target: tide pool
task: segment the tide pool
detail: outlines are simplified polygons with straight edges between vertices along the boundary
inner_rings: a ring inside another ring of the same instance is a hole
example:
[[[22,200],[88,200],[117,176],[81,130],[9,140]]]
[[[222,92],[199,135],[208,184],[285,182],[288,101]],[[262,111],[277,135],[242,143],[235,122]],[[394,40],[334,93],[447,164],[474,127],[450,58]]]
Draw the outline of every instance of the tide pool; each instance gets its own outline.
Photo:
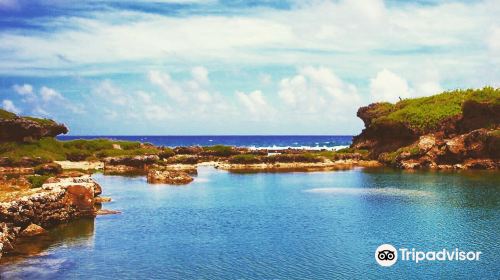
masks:
[[[302,173],[270,173],[234,174],[203,166],[193,183],[186,186],[148,185],[144,177],[128,177],[93,175],[103,188],[103,196],[112,196],[113,202],[104,204],[104,208],[123,211],[120,215],[99,216],[95,219],[80,220],[54,229],[42,240],[35,256],[3,260],[0,270],[2,279],[343,279],[388,279],[399,278],[500,279],[499,255],[500,195],[500,174],[496,172],[406,172],[389,169],[357,169],[345,171]],[[453,250],[482,251],[480,261],[428,262],[419,263],[400,261],[390,267],[380,267],[374,259],[375,248],[384,243],[392,244],[397,248],[413,248],[424,251]]]

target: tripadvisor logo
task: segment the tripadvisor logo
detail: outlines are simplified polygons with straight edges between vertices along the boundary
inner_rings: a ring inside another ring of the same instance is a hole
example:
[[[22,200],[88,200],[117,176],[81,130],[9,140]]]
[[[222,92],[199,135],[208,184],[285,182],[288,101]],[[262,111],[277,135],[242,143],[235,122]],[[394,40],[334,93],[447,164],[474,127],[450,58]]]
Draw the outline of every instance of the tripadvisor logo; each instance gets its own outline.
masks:
[[[378,247],[375,252],[375,260],[380,266],[388,267],[393,265],[398,261],[398,253],[401,261],[409,261],[417,263],[424,261],[479,261],[482,252],[478,251],[463,251],[457,248],[450,250],[444,249],[437,251],[419,251],[414,248],[410,249],[406,248],[401,248],[398,250],[393,246],[389,244],[383,244]]]
[[[397,251],[395,247],[389,244],[383,244],[378,247],[375,252],[375,258],[378,264],[385,267],[391,266],[395,264],[398,258],[398,256]]]

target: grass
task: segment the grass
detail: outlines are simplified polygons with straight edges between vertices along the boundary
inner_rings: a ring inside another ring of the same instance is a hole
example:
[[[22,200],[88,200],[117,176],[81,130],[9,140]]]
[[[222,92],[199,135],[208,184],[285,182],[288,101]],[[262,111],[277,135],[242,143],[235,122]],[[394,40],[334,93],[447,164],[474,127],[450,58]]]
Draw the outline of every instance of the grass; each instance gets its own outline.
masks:
[[[28,181],[31,185],[31,188],[40,188],[47,180],[47,179],[51,177],[52,176],[46,175],[34,175],[26,177]]]
[[[35,122],[43,126],[48,126],[55,125],[58,124],[54,121],[49,119],[44,119],[32,117],[24,117],[24,118]]]
[[[242,154],[240,155],[236,155],[232,157],[228,160],[230,162],[228,163],[239,164],[252,164],[261,163],[262,161],[259,156],[251,154]]]
[[[5,110],[0,109],[0,119],[11,119],[16,117],[16,114],[10,112]]]
[[[113,156],[126,156],[145,155],[158,154],[161,150],[156,147],[148,145],[143,145],[139,142],[118,141],[114,141],[106,139],[84,140],[61,141],[48,137],[39,140],[27,143],[10,142],[0,143],[0,157],[8,157],[15,162],[24,157],[37,158],[41,158],[48,161],[59,160],[71,160],[76,161],[83,160],[96,159]],[[113,145],[119,145],[121,149],[116,149]]]
[[[448,118],[460,115],[462,111],[462,105],[465,101],[469,101],[483,102],[495,104],[500,104],[500,88],[495,89],[491,87],[485,87],[481,89],[456,90],[444,92],[434,96],[403,100],[395,104],[393,109],[389,109],[388,103],[381,103],[379,111],[388,113],[377,118],[373,122],[374,125],[390,122],[399,122],[407,124],[411,128],[425,131],[429,131],[438,128],[440,123],[444,120]]]

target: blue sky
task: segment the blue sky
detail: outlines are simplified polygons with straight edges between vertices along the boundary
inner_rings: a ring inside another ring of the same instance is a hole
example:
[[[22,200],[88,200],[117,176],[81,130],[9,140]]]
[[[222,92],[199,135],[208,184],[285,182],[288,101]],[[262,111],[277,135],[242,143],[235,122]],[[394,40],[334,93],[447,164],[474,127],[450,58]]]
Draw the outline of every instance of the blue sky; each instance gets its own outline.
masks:
[[[399,98],[425,96],[449,89],[500,85],[500,0],[470,1],[405,1],[387,0],[302,1],[154,0],[130,1],[109,0],[78,1],[74,0],[0,0],[0,107],[20,114],[51,118],[67,124],[72,135],[112,135],[141,134],[146,135],[253,134],[358,134],[363,124],[355,115],[358,107],[377,101],[395,101]]]

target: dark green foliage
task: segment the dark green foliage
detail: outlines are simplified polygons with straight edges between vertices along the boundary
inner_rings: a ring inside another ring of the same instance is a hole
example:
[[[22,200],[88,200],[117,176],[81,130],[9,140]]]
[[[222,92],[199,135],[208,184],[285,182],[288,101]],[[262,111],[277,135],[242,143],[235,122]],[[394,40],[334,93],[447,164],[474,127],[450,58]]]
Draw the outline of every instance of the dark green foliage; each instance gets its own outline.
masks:
[[[28,181],[31,185],[31,188],[40,188],[47,180],[47,179],[51,177],[52,176],[45,175],[39,176],[41,175],[34,175],[26,177]]]
[[[46,164],[41,164],[34,167],[34,170],[35,174],[42,175],[52,175],[61,174],[63,171],[62,167],[58,164],[56,163],[44,163]]]
[[[233,147],[229,146],[220,145],[217,145],[213,146],[203,147],[204,152],[202,153],[205,155],[211,155],[216,156],[227,157],[238,154],[238,153]]]
[[[323,160],[322,158],[310,153],[305,153],[303,154],[282,154],[267,156],[262,158],[262,161],[268,163],[283,163],[296,162],[309,163],[322,162]]]
[[[239,164],[252,164],[261,163],[262,161],[258,156],[251,154],[244,154],[240,155],[236,155],[232,157],[228,160],[230,162],[228,163]]]
[[[168,148],[164,148],[159,152],[158,157],[159,155],[160,159],[165,159],[169,158],[173,156],[175,156],[175,152],[172,149]]]

